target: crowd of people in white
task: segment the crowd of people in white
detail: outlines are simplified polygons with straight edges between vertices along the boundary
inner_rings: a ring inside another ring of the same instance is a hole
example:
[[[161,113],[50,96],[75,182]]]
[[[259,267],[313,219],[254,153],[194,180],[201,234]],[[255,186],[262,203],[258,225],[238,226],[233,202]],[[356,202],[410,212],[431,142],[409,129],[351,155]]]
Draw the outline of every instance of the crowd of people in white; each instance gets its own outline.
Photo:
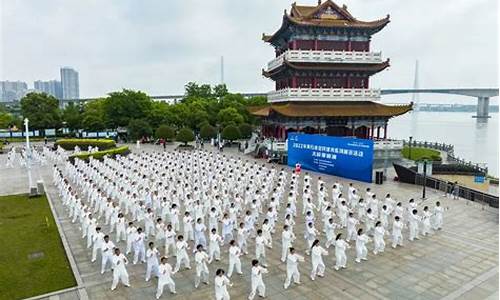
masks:
[[[335,271],[347,267],[349,243],[354,242],[356,264],[368,259],[368,244],[373,240],[373,255],[383,253],[388,240],[393,248],[403,245],[403,234],[408,233],[409,240],[413,241],[443,226],[443,209],[438,201],[434,207],[417,208],[417,204],[412,198],[404,205],[387,194],[382,201],[370,188],[366,188],[363,195],[352,183],[345,187],[337,181],[329,188],[321,177],[313,179],[310,174],[284,168],[279,170],[274,166],[208,151],[198,150],[189,152],[160,152],[133,154],[113,159],[67,162],[54,166],[53,178],[61,199],[73,223],[78,223],[94,263],[101,255],[101,273],[105,274],[110,266],[113,274],[112,291],[120,281],[126,286],[130,286],[126,264],[131,260],[133,264],[145,263],[145,281],[158,277],[156,298],[160,298],[166,285],[175,294],[175,274],[191,267],[193,257],[195,268],[194,288],[198,288],[200,282],[209,284],[209,265],[221,260],[221,246],[229,256],[227,274],[218,262],[214,282],[216,299],[230,299],[228,289],[233,272],[242,274],[241,258],[251,257],[251,287],[248,299],[253,299],[256,294],[265,298],[265,284],[263,275],[267,273],[267,252],[272,250],[275,243],[281,241],[281,262],[286,265],[285,290],[293,282],[300,285],[299,264],[309,256],[312,265],[311,280],[324,276],[325,266],[322,256],[328,256],[330,247],[334,247]],[[304,228],[302,237],[308,246],[303,249],[294,248],[298,227]],[[249,254],[251,240],[255,246],[253,253]],[[60,154],[45,154],[56,160]]]

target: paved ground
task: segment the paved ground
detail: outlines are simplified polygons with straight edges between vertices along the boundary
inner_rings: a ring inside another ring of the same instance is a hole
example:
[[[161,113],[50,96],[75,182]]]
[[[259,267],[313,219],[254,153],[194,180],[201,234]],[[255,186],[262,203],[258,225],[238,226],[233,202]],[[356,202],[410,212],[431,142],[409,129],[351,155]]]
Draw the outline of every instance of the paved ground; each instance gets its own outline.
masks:
[[[267,252],[271,272],[263,278],[267,286],[267,295],[269,299],[498,299],[498,210],[463,200],[453,200],[442,197],[441,192],[428,191],[428,199],[421,204],[433,205],[436,200],[440,200],[446,208],[444,229],[419,241],[413,242],[406,241],[404,248],[394,249],[388,247],[382,255],[375,256],[370,253],[367,261],[360,264],[354,263],[354,248],[348,251],[348,268],[339,272],[333,270],[334,259],[333,248],[325,259],[327,270],[324,278],[319,278],[313,282],[308,277],[311,267],[309,258],[299,266],[302,277],[302,285],[292,286],[286,291],[282,287],[285,274],[285,267],[279,260],[281,245],[279,241],[280,233],[274,235],[274,249]],[[153,299],[157,281],[144,283],[145,265],[128,266],[128,270],[131,277],[132,288],[119,287],[116,291],[110,291],[111,274],[99,275],[100,265],[90,263],[90,251],[85,248],[77,226],[70,223],[55,193],[55,189],[51,184],[49,168],[34,169],[34,178],[43,177],[53,202],[56,213],[68,242],[71,254],[75,258],[77,272],[81,275],[81,287],[84,287],[90,299]],[[166,290],[163,299],[214,299],[213,286],[200,286],[196,291],[193,285],[194,271],[182,271],[174,276],[178,294],[173,298]],[[25,170],[3,168],[4,155],[0,155],[0,194],[20,193],[26,191],[27,179]],[[375,192],[381,196],[388,192],[396,199],[406,202],[410,197],[418,198],[421,193],[420,187],[394,182],[387,182],[382,185],[372,185]],[[249,293],[250,283],[249,271],[250,258],[242,258],[244,276],[233,275],[234,286],[230,289],[231,299],[245,299]],[[227,268],[227,253],[223,253],[221,262],[210,265],[211,285],[215,269],[219,267]],[[302,226],[295,230],[298,238],[295,245],[302,254],[306,246],[302,238]],[[72,299],[83,298],[74,292],[53,296],[49,299]],[[329,187],[336,178],[323,175]],[[354,183],[358,189],[364,190],[367,185],[363,183]],[[346,185],[350,180],[339,180]],[[151,147],[142,148],[150,151]]]

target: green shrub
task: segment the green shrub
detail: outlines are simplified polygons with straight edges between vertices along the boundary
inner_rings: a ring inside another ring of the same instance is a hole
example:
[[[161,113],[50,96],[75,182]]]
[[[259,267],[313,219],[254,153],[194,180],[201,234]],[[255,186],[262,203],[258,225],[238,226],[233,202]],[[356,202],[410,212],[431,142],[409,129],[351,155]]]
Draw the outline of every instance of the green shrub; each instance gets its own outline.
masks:
[[[167,125],[161,125],[156,129],[155,136],[158,140],[162,138],[168,141],[171,141],[175,136],[175,132],[173,128]]]
[[[176,139],[179,142],[183,142],[186,146],[188,142],[190,142],[194,141],[195,137],[193,132],[191,129],[184,127],[186,128],[181,128],[177,134]]]
[[[74,150],[75,146],[78,146],[80,149],[85,150],[90,146],[94,147],[98,147],[99,150],[105,150],[115,148],[116,144],[114,140],[108,139],[61,139],[56,141],[55,146],[60,146],[66,150]]]
[[[442,159],[439,151],[427,148],[417,147],[412,147],[411,150],[411,159],[409,156],[409,147],[405,146],[402,150],[402,154],[404,158],[410,159],[415,161],[427,159],[426,160],[439,161],[443,160]]]
[[[241,136],[241,138],[248,139],[252,136],[252,131],[253,129],[251,125],[247,123],[241,123],[238,128],[240,132]]]
[[[77,158],[84,160],[88,160],[90,156],[91,157],[95,159],[101,159],[106,155],[114,157],[116,155],[122,155],[122,156],[126,155],[130,152],[128,146],[124,146],[116,148],[100,151],[95,152],[93,153],[85,152],[78,154],[73,155],[68,158],[73,161],[76,157]]]
[[[201,139],[206,140],[213,138],[215,138],[217,133],[216,134],[216,130],[214,127],[207,123],[206,123],[202,125],[200,129],[200,135]]]
[[[237,126],[233,125],[229,125],[225,127],[222,132],[222,137],[223,139],[231,141],[231,142],[240,138],[241,136],[241,134]]]

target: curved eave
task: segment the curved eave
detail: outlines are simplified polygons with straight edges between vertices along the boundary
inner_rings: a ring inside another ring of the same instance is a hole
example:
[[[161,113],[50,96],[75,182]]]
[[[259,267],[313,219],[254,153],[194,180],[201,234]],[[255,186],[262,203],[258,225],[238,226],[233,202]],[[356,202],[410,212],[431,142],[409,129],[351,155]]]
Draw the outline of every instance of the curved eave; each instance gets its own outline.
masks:
[[[369,30],[371,35],[383,29],[390,21],[390,17],[388,14],[385,18],[373,21],[361,21],[354,19],[353,21],[347,20],[337,20],[319,19],[309,18],[301,20],[286,14],[283,17],[282,25],[275,33],[271,35],[267,35],[263,34],[262,39],[264,41],[272,44],[275,39],[278,38],[281,33],[291,24],[301,26],[312,26],[326,28],[341,28],[364,29]]]
[[[271,71],[262,70],[262,75],[268,78],[272,78],[273,76],[278,74],[288,68],[295,70],[302,70],[325,71],[352,71],[367,72],[371,75],[375,74],[389,67],[390,65],[390,59],[388,59],[381,63],[376,64],[344,63],[296,63],[290,62],[285,60],[283,64],[276,68]]]
[[[365,101],[367,102],[315,102],[311,103],[305,102],[294,102],[278,103],[268,106],[259,108],[254,110],[250,110],[250,114],[260,117],[268,117],[272,112],[287,117],[349,117],[384,117],[389,118],[398,116],[406,113],[412,110],[413,104],[393,106],[385,105],[373,102]]]

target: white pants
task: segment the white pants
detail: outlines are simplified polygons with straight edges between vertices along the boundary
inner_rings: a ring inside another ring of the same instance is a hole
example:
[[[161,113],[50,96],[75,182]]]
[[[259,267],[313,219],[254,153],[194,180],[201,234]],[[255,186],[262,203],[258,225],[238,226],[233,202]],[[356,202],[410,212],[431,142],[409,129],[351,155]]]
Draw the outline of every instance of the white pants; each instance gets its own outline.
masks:
[[[403,246],[403,240],[402,235],[400,232],[399,234],[395,234],[395,236],[393,233],[392,240],[392,247],[394,248],[398,245]]]
[[[299,283],[300,281],[300,274],[297,267],[295,267],[292,269],[287,268],[287,275],[285,280],[284,287],[286,290],[290,285],[292,278],[295,283]]]
[[[346,267],[347,259],[345,252],[343,253],[336,253],[335,255],[336,259],[336,263],[335,268],[337,269],[344,268]]]
[[[179,255],[177,256],[177,260],[175,270],[176,273],[180,268],[183,262],[186,268],[190,268],[190,261],[188,256],[183,254],[184,255]]]
[[[235,268],[237,273],[240,274],[242,273],[241,266],[241,262],[239,258],[232,260],[231,258],[229,261],[229,266],[227,276],[230,278],[232,274],[234,268]]]
[[[318,261],[318,262],[313,261],[312,264],[311,278],[315,278],[316,275],[321,276],[325,275],[324,274],[325,266],[323,262],[322,261]]]
[[[163,292],[165,284],[166,286],[167,284],[171,293],[175,293],[175,284],[171,278],[167,279],[169,280],[159,280],[158,283],[156,295],[157,300],[159,298],[160,298]]]
[[[367,250],[366,246],[362,246],[364,247],[356,247],[356,253],[357,255],[356,260],[358,263],[361,259],[365,260],[367,256]]]
[[[210,245],[209,248],[209,262],[213,261],[214,257],[216,261],[220,260],[220,248],[218,244],[214,245]]]
[[[265,292],[266,288],[263,282],[264,281],[257,282],[253,282],[252,280],[251,288],[251,292],[248,298],[250,300],[254,299],[255,296],[258,291],[259,296],[264,297],[265,297]]]
[[[121,281],[125,286],[129,286],[129,277],[126,271],[125,272],[121,271],[114,271],[113,274],[113,280],[111,288],[112,290],[116,289],[116,287],[119,281]]]
[[[170,250],[171,247],[174,252],[175,255],[176,248],[174,243],[165,243],[165,256],[169,257]]]
[[[138,246],[134,246],[134,259],[133,264],[135,264],[140,260],[141,262],[145,262],[145,249],[144,245],[140,245]]]
[[[374,239],[374,254],[376,254],[380,252],[384,252],[385,246],[385,241],[382,239]]]
[[[158,263],[154,262],[156,263],[147,263],[147,267],[145,280],[148,281],[149,281],[150,277],[151,277],[151,273],[153,273],[153,276],[158,276]]]
[[[197,266],[196,269],[195,284],[195,288],[197,288],[200,282],[200,280],[203,280],[203,282],[208,283],[208,279],[209,273],[208,268],[206,268],[203,266]]]
[[[112,264],[112,255],[107,254],[103,254],[102,257],[101,273],[104,273],[106,271],[106,267],[108,263],[108,261],[111,266]],[[109,249],[108,251],[110,251]]]

